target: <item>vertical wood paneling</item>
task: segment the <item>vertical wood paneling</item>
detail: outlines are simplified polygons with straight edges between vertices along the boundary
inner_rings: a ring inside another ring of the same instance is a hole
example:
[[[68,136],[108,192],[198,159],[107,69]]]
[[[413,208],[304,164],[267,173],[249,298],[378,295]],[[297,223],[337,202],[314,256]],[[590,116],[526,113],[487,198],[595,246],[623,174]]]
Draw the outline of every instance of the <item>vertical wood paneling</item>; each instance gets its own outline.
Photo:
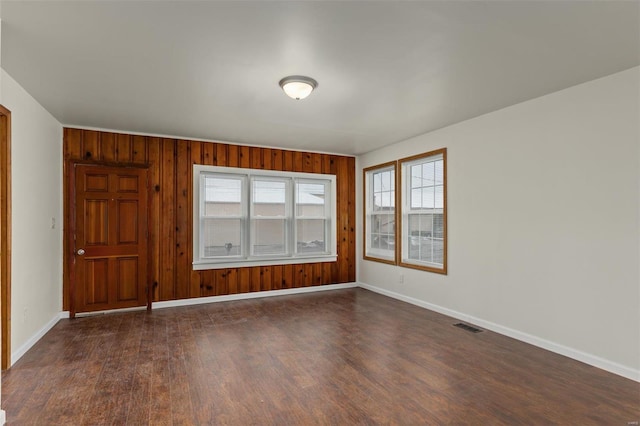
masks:
[[[332,276],[331,283],[339,283],[339,264],[343,262],[344,258],[344,254],[341,250],[341,241],[343,237],[343,233],[340,226],[341,222],[340,219],[340,215],[343,214],[341,207],[344,202],[343,192],[341,192],[340,180],[337,175],[338,171],[337,156],[331,155],[329,162],[329,173],[337,176],[336,188],[338,193],[337,203],[337,244],[338,262],[331,262]]]
[[[262,153],[260,148],[255,147],[251,147],[250,150],[251,164],[251,168],[254,169],[263,169],[262,158]]]
[[[250,291],[251,272],[251,268],[238,268],[238,283],[239,293],[245,293]]]
[[[245,146],[241,146],[239,149],[239,164],[241,168],[246,168],[250,167],[250,148]]]
[[[295,266],[293,280],[293,288],[297,288],[305,286],[304,285],[304,264],[296,264]]]
[[[236,268],[230,268],[232,269],[227,269],[227,282],[228,294],[235,294],[239,293],[238,280],[238,269]]]
[[[99,146],[99,133],[96,131],[90,131],[86,130],[88,131],[84,131],[83,140],[83,145],[84,149],[83,158],[87,160],[94,161],[101,161],[101,158]]]
[[[303,172],[312,173],[313,171],[313,162],[311,157],[312,153],[303,153],[303,166],[302,170]]]
[[[276,170],[283,170],[283,156],[284,152],[281,150],[279,150],[274,149],[271,151],[272,155],[272,161],[273,169]]]
[[[296,151],[292,153],[293,157],[293,171],[296,172],[303,172],[304,170],[304,154],[305,153]]]
[[[323,159],[324,155],[323,155],[316,154],[311,157],[310,158],[311,168],[311,172],[314,173],[322,173],[323,165]]]
[[[211,143],[203,143],[202,152],[202,160],[204,165],[214,165],[215,163],[215,144]]]
[[[228,159],[227,163],[229,167],[238,167],[239,163],[239,153],[238,146],[236,145],[228,145]]]
[[[131,135],[123,134],[118,134],[117,136],[116,149],[117,161],[123,163],[132,163],[132,154]]]
[[[323,263],[322,264],[322,283],[325,284],[333,284],[334,282],[332,274],[332,265],[336,262],[325,262]]]
[[[351,157],[216,143],[170,139],[65,128],[64,133],[64,150],[65,168],[65,213],[69,208],[68,173],[69,161],[96,162],[127,165],[135,164],[148,165],[151,192],[149,209],[150,275],[151,284],[159,283],[153,287],[153,300],[171,300],[180,298],[229,294],[355,281],[355,159]],[[331,173],[337,175],[337,231],[338,261],[315,264],[280,265],[265,267],[250,267],[203,271],[192,271],[192,164],[218,165],[222,166],[317,173]],[[68,306],[68,277],[65,272],[65,310]],[[69,230],[69,221],[65,214],[65,228]],[[65,233],[65,248],[69,244]],[[65,257],[65,268],[69,265]]]
[[[248,269],[250,269],[250,284],[249,288],[251,292],[253,292],[260,291],[261,281],[260,267],[253,267]]]
[[[348,242],[347,255],[347,261],[345,266],[347,269],[347,282],[352,282],[356,281],[356,260],[355,256],[356,248],[356,238],[355,234],[356,228],[356,215],[355,196],[351,197],[347,197],[348,206],[346,219],[347,223]],[[351,157],[343,157],[347,164],[346,165],[345,175],[347,176],[347,181],[348,185],[347,194],[355,194],[355,176],[349,171],[355,171],[355,158]]]
[[[149,248],[151,252],[150,260],[151,262],[151,277],[150,281],[152,288],[152,300],[157,302],[160,298],[159,288],[160,276],[160,247],[162,244],[160,204],[161,204],[161,193],[162,191],[160,170],[161,162],[160,140],[157,138],[148,138],[148,153],[150,169],[151,202],[150,209],[150,244]]]
[[[333,173],[331,171],[331,156],[329,155],[323,155],[322,158],[322,173],[327,174]]]
[[[161,272],[159,286],[160,300],[172,300],[176,298],[175,279],[175,246],[176,242],[175,203],[175,195],[176,183],[175,166],[176,162],[175,141],[171,139],[162,139],[161,144],[161,222],[161,237],[160,260]]]
[[[273,266],[272,267],[272,289],[281,289],[282,287],[283,275],[283,265],[275,265]]]
[[[215,272],[217,271],[211,270],[210,270],[200,272],[201,278],[201,284],[202,290],[201,292],[202,296],[215,296]]]
[[[304,273],[303,277],[304,277],[303,285],[306,287],[313,285],[314,264],[313,264],[307,263],[309,264],[304,264]]]
[[[312,265],[313,267],[312,284],[310,285],[321,285],[323,284],[322,280],[323,264],[321,263],[316,263]]]
[[[268,148],[264,148],[263,150],[262,148],[262,163],[263,169],[268,170],[273,170],[272,161],[272,156],[271,152],[272,150]]]
[[[136,164],[145,164],[148,162],[147,139],[145,136],[135,135],[132,138],[132,162]]]
[[[189,177],[188,181],[189,207],[189,226],[192,233],[193,224],[191,215],[193,211],[193,187],[192,183],[193,167],[194,164],[202,164],[202,147],[203,143],[194,141],[190,142],[191,152],[191,163],[188,172]],[[201,274],[199,271],[195,271],[190,267],[189,297],[196,297],[201,296]],[[193,247],[192,245],[193,241],[189,237],[187,250],[188,252],[188,262],[191,262],[193,258]]]
[[[65,140],[64,149],[65,153],[64,158],[68,160],[79,160],[83,158],[83,131],[79,129],[64,128],[64,136]]]
[[[338,282],[342,283],[348,281],[348,261],[350,256],[349,249],[349,238],[348,234],[349,222],[348,213],[349,215],[349,201],[351,197],[338,198],[338,236],[338,254],[344,259],[339,263],[338,271],[339,275]],[[338,193],[348,193],[349,183],[349,177],[347,167],[347,157],[337,157],[337,188]]]
[[[283,279],[281,288],[285,289],[294,287],[294,277],[295,265],[287,264],[289,265],[283,265]]]
[[[283,151],[283,171],[295,171],[294,164],[294,152],[292,151]]]
[[[224,295],[228,294],[227,269],[219,269],[215,271],[216,287],[215,285],[216,292],[215,290],[215,295]]]
[[[102,155],[102,159],[106,162],[112,162],[116,161],[116,135],[112,133],[104,132],[100,134],[100,142]]]
[[[261,288],[260,286],[261,291],[268,291],[272,289],[272,274],[271,267],[269,266],[264,266],[266,267],[261,267]]]
[[[228,166],[227,149],[228,145],[224,144],[216,144],[216,149],[217,165],[220,166],[224,166],[224,167]]]
[[[63,222],[63,229],[70,230],[70,216],[67,212],[69,207],[70,189],[68,185],[71,164],[70,160],[78,160],[81,158],[82,146],[82,131],[77,129],[70,129],[66,128],[62,131],[65,143],[63,143],[63,156],[64,160],[63,175],[64,184],[63,187],[63,203],[64,207]],[[70,268],[69,262],[71,258],[67,255],[69,252],[71,242],[65,231],[63,239],[63,268],[65,272],[63,275],[63,309],[68,311],[70,306],[69,299],[69,274],[67,272]]]
[[[188,246],[190,245],[192,232],[191,207],[190,203],[191,183],[191,152],[189,141],[177,140],[176,157],[176,224],[175,229],[176,235],[175,250],[176,290],[175,297],[179,299],[190,297],[190,285],[189,281],[191,269],[191,263]]]
[[[214,143],[210,143],[211,147],[210,149],[212,153],[213,156],[211,161],[212,161],[211,165],[218,166],[224,166],[223,164],[219,164],[218,161],[217,150],[218,144]]]

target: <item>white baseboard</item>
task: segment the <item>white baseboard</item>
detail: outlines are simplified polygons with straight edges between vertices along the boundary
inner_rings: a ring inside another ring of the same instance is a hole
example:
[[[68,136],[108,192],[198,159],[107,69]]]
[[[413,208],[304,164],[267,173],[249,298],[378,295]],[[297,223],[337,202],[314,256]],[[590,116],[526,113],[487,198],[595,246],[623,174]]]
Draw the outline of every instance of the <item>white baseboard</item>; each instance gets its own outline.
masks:
[[[16,350],[11,353],[11,365],[13,365],[32,347],[50,330],[51,330],[63,316],[63,312],[55,316],[20,347]]]
[[[4,425],[6,422],[6,412],[4,410],[0,410],[0,426]]]
[[[79,313],[76,313],[76,318],[95,316],[109,314],[129,312],[136,311],[142,311],[148,308],[145,306],[136,307],[124,308],[109,310],[95,311]],[[70,311],[63,311],[61,314],[61,318],[70,318]]]
[[[257,292],[218,296],[204,297],[158,302],[153,303],[153,309],[187,306],[228,301],[296,294],[359,287],[399,300],[455,318],[533,345],[593,366],[635,381],[640,383],[640,371],[545,339],[469,315],[405,295],[360,282],[349,283]],[[69,318],[69,312],[65,311],[53,319],[16,351],[12,355],[12,365],[62,318]]]
[[[341,289],[358,287],[358,283],[352,282],[353,283],[336,284],[316,286],[297,288],[265,291],[206,297],[201,297],[158,302],[154,302],[152,306],[155,309],[195,305],[220,302],[251,299],[278,296],[316,292]]]
[[[587,364],[629,379],[640,382],[640,371],[563,345],[491,322],[418,299],[364,283],[358,282],[359,287],[439,313],[464,321],[512,338],[516,339]]]
[[[197,305],[204,304],[237,300],[242,300],[285,295],[306,293],[341,289],[358,287],[358,283],[352,282],[353,283],[336,284],[298,288],[242,293],[238,294],[191,298],[157,302],[153,302],[152,307],[153,310],[166,308]],[[96,315],[145,310],[146,306],[141,307],[127,308],[105,311],[98,311],[76,314],[76,317],[92,316]],[[62,311],[59,318],[70,318],[69,311]]]

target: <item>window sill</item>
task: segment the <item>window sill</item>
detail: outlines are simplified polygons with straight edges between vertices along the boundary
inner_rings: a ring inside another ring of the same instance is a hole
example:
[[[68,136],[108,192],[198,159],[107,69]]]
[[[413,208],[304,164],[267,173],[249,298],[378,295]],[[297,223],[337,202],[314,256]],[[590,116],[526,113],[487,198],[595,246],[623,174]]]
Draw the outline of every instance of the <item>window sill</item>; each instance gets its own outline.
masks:
[[[231,268],[265,266],[285,265],[290,264],[301,264],[314,263],[333,262],[337,261],[337,255],[320,255],[322,256],[296,257],[277,259],[255,259],[247,260],[243,259],[223,261],[218,261],[214,262],[206,261],[193,262],[193,270],[205,270]]]
[[[447,275],[447,269],[446,265],[433,264],[429,264],[425,262],[423,263],[414,263],[409,261],[405,259],[399,262],[398,265],[402,267],[410,268],[430,272],[439,273],[437,274]],[[429,266],[431,265],[437,265],[435,266]]]

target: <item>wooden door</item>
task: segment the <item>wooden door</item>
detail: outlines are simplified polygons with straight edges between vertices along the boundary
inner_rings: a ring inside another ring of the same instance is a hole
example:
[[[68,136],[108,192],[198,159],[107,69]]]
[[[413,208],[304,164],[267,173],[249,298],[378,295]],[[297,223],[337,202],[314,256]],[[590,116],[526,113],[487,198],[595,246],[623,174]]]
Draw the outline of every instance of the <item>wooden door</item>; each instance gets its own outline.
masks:
[[[96,311],[143,306],[147,304],[147,234],[147,203],[148,197],[147,170],[140,168],[111,167],[88,165],[75,165],[72,182],[75,190],[74,222],[75,226],[73,237],[74,255],[71,281],[72,301],[71,313]]]

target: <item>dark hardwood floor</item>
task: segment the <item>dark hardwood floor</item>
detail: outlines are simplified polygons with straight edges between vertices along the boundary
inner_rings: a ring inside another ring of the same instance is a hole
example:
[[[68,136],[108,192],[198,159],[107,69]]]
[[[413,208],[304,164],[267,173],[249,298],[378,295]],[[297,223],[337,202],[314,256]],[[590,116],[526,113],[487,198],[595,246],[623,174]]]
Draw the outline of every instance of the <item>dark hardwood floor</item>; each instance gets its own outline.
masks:
[[[361,289],[343,290],[204,305],[63,320],[2,376],[2,407],[6,410],[8,424],[59,425],[145,424],[170,425],[226,424],[230,425],[369,424],[429,425],[452,424],[492,425],[507,424],[625,425],[640,420],[640,384],[489,331],[476,334],[451,326],[457,320]]]

